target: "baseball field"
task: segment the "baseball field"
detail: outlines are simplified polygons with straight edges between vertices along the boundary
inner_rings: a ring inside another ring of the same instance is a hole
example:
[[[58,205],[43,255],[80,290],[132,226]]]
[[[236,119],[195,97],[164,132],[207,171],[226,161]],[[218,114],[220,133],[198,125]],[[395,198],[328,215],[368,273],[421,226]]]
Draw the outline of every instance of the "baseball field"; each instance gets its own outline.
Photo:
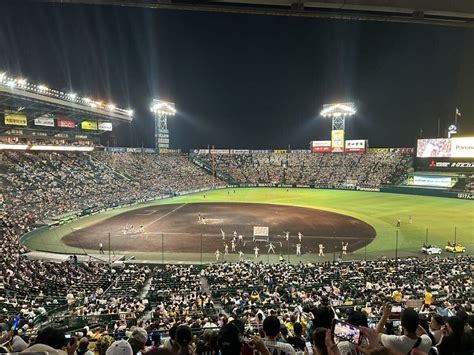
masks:
[[[443,198],[373,192],[284,188],[240,188],[217,190],[182,196],[112,210],[80,219],[59,227],[33,234],[25,243],[30,249],[70,253],[98,253],[98,244],[103,243],[106,254],[112,253],[152,262],[208,262],[216,260],[215,251],[220,250],[220,260],[235,261],[239,259],[237,252],[242,251],[245,259],[275,262],[280,256],[292,262],[303,261],[329,261],[341,255],[341,242],[348,243],[348,253],[343,259],[377,258],[381,256],[394,257],[396,252],[400,256],[422,256],[420,249],[424,242],[443,248],[442,256],[453,256],[443,250],[447,241],[456,242],[466,247],[466,254],[471,254],[474,249],[474,206],[473,201]],[[269,227],[269,238],[265,241],[256,242],[251,238],[254,225]],[[244,239],[231,250],[231,241],[234,230]],[[325,256],[318,256],[318,244],[324,244]],[[269,244],[275,245],[275,253],[268,254]],[[296,244],[301,246],[301,256],[296,255]],[[125,231],[127,225],[134,225],[133,231]],[[257,246],[259,250],[259,258],[255,258],[254,251]],[[284,238],[284,231],[290,232],[289,240]],[[229,254],[224,256],[224,248],[227,243]],[[297,238],[298,231],[303,234],[302,241]],[[396,226],[400,218],[400,227]]]

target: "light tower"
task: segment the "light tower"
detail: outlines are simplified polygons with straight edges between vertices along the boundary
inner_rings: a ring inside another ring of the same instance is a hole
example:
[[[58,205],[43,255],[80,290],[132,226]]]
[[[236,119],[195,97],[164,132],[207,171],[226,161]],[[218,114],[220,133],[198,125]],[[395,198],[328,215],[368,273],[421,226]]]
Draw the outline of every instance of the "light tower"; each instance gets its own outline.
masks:
[[[331,143],[332,151],[335,152],[344,152],[344,143],[345,121],[346,118],[350,117],[356,113],[356,109],[354,103],[339,103],[335,104],[327,104],[323,105],[323,109],[320,113],[321,116],[325,118],[327,117],[332,119]]]
[[[154,99],[150,108],[155,115],[155,147],[158,153],[165,149],[169,149],[169,131],[167,125],[168,118],[174,116],[176,113],[175,104],[171,102],[160,100]]]

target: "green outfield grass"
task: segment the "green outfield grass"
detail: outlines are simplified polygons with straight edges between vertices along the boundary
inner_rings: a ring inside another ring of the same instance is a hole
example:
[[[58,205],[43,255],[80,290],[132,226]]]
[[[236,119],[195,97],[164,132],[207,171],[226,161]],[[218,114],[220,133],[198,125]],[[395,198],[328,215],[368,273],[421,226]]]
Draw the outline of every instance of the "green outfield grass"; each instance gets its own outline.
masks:
[[[63,245],[59,239],[74,227],[90,225],[104,219],[133,208],[140,208],[147,205],[160,204],[206,202],[236,202],[267,203],[297,206],[321,209],[352,216],[361,219],[374,227],[377,233],[375,240],[367,246],[367,250],[359,250],[351,256],[357,258],[364,257],[366,252],[369,257],[384,255],[393,257],[396,244],[396,233],[398,229],[398,243],[399,255],[420,255],[419,251],[428,234],[428,243],[444,248],[448,240],[453,241],[456,233],[456,240],[467,248],[467,254],[472,255],[474,248],[474,203],[468,200],[372,192],[292,188],[240,188],[234,189],[215,190],[191,195],[182,196],[121,209],[112,210],[74,222],[34,238],[26,243],[31,249],[42,249],[41,244],[51,251],[56,244],[58,251],[73,252],[78,250]],[[152,258],[146,252],[138,258]],[[397,218],[401,219],[401,228],[396,227]],[[413,222],[409,224],[409,216],[413,217]],[[180,256],[169,256],[174,260]],[[212,258],[209,254],[205,259]],[[193,256],[192,260],[199,260]]]

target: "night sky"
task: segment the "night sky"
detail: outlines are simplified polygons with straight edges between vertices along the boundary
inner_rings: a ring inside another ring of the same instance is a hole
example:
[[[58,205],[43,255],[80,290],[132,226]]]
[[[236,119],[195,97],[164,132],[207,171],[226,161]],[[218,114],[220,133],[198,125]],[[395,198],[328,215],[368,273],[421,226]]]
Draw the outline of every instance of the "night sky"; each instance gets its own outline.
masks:
[[[405,24],[177,11],[105,6],[56,4],[16,4],[12,1],[0,3],[0,70],[53,88],[76,92],[80,95],[111,101],[119,107],[135,109],[133,125],[122,125],[116,133],[119,146],[153,146],[153,120],[148,108],[153,97],[174,101],[179,112],[170,124],[172,148],[204,148],[209,144],[221,148],[307,148],[310,140],[330,139],[330,122],[317,116],[323,104],[338,101],[355,101],[359,112],[346,126],[346,137],[354,139],[368,139],[371,147],[413,147],[422,127],[424,137],[436,137],[438,117],[444,130],[453,120],[456,106],[460,108],[462,134],[474,133],[474,30],[470,29]]]

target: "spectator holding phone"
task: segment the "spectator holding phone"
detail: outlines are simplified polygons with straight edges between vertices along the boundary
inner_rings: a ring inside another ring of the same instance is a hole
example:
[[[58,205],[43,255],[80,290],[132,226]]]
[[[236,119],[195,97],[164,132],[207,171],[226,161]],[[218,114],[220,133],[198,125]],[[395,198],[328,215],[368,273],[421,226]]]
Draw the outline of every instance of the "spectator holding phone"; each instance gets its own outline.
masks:
[[[391,305],[385,304],[383,308],[383,315],[376,328],[379,333],[379,340],[382,345],[394,351],[406,354],[415,349],[424,352],[428,352],[431,348],[432,343],[430,338],[419,324],[420,322],[419,317],[417,312],[410,308],[402,310],[400,317],[401,325],[403,330],[403,334],[399,336],[395,335],[389,335],[381,333],[385,326],[385,325],[391,314]]]
[[[472,340],[468,333],[464,332],[464,324],[461,318],[457,316],[453,316],[448,319],[445,326],[442,327],[442,335],[439,343],[437,344],[437,348],[440,355],[451,354],[472,354],[474,350],[474,345],[472,344]]]

